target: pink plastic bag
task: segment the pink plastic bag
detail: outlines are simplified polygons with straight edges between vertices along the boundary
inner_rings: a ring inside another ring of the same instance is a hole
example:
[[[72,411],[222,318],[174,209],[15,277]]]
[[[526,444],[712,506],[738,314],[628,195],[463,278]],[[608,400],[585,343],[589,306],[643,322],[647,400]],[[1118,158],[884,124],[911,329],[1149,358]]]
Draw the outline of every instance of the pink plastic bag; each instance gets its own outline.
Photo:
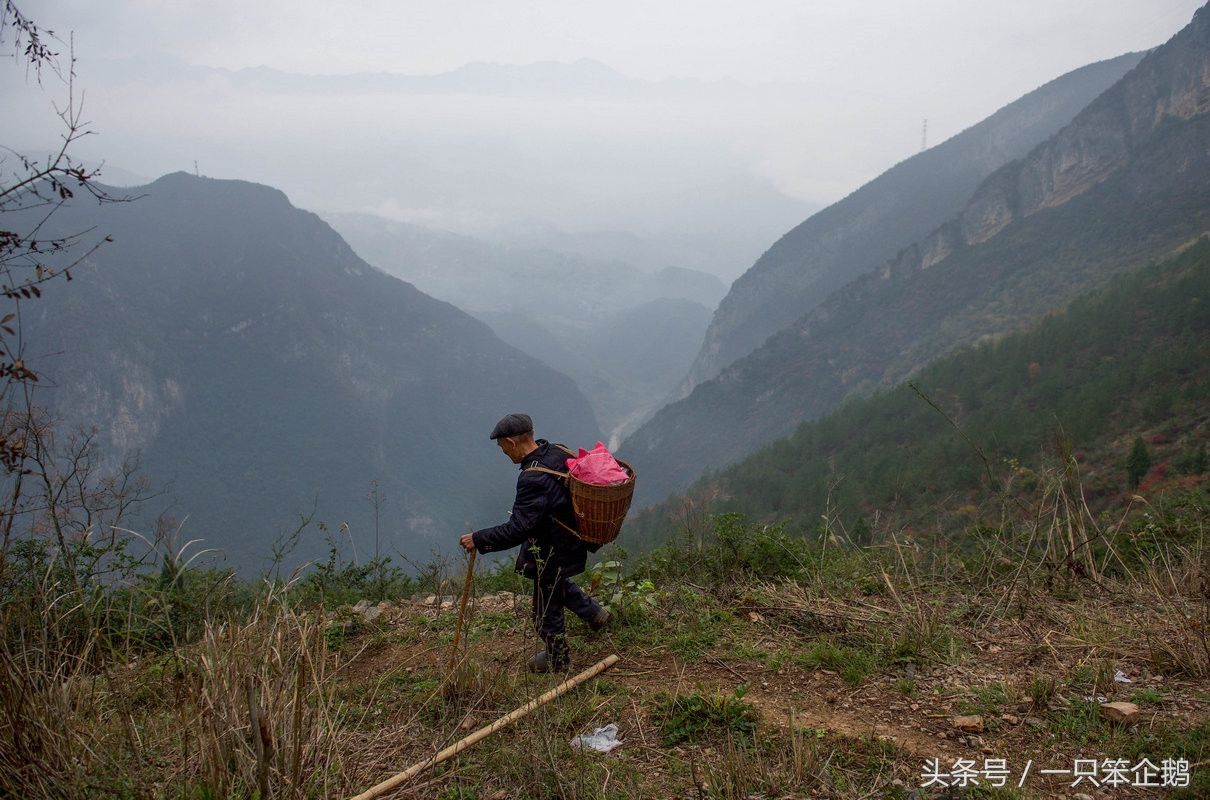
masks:
[[[578,457],[566,459],[566,464],[571,475],[585,483],[600,486],[609,486],[621,484],[629,479],[629,475],[618,463],[602,442],[598,442],[592,451],[587,451],[580,447]]]

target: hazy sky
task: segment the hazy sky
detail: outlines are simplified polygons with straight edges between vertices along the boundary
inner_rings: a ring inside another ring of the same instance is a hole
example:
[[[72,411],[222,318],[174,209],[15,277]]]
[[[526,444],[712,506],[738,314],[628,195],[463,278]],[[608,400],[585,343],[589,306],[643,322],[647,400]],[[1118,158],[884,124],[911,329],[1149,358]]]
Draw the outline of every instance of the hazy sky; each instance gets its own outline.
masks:
[[[86,51],[103,56],[120,56],[160,49],[196,63],[235,68],[265,64],[282,70],[318,73],[367,71],[440,72],[474,61],[513,63],[593,57],[635,77],[728,77],[749,81],[825,79],[838,70],[861,84],[882,83],[909,90],[942,85],[948,98],[1011,86],[1018,95],[1061,73],[1089,62],[1159,44],[1190,20],[1198,0],[936,0],[774,0],[663,2],[659,0],[615,0],[605,3],[576,0],[279,0],[180,2],[158,0],[49,0],[20,4],[48,24],[87,33]]]
[[[1049,80],[1091,62],[1158,45],[1190,21],[1196,0],[933,0],[929,2],[779,0],[591,3],[578,0],[277,0],[182,2],[159,0],[24,0],[24,13],[61,35],[74,30],[82,84],[91,92],[91,118],[100,134],[82,152],[151,176],[200,161],[203,174],[252,179],[280,186],[298,203],[317,209],[373,211],[465,230],[530,220],[571,230],[626,229],[648,236],[677,231],[686,241],[736,218],[747,238],[710,270],[734,276],[810,207],[831,203],[919,149],[921,120],[928,117],[930,144],[939,143]],[[449,97],[353,95],[320,98],[203,81],[156,84],[154,73],[127,83],[100,80],[102,59],[167,55],[192,64],[233,69],[263,65],[298,74],[343,74],[355,72],[440,73],[475,61],[513,64],[593,58],[634,79],[657,80],[670,77],[794,83],[789,94],[657,102],[649,99]],[[52,129],[28,116],[0,121],[0,143],[26,145]],[[389,176],[372,174],[380,153],[398,162]],[[0,78],[0,92],[18,93],[11,70]]]
[[[152,0],[48,0],[21,4],[29,13],[62,30],[72,28],[88,34],[87,48],[100,56],[120,56],[159,47],[193,62],[235,68],[264,64],[284,70],[323,73],[375,70],[433,73],[475,61],[517,63],[594,57],[628,74],[653,79],[670,76],[727,77],[750,81],[805,80],[821,71],[840,69],[859,76],[910,84],[935,79],[968,90],[993,69],[1013,67],[1014,74],[1033,77],[1029,87],[1085,63],[1158,44],[1187,23],[1200,3],[1194,0],[862,0],[634,1],[589,2],[585,0],[211,0],[203,2]],[[961,56],[984,63],[971,74],[949,68]]]

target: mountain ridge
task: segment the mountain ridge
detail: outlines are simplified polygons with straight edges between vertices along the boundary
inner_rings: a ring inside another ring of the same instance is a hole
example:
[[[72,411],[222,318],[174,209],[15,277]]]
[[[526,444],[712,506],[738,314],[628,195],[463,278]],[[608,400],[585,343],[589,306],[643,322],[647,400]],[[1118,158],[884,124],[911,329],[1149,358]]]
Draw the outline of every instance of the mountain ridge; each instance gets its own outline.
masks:
[[[839,201],[809,217],[774,243],[733,285],[720,304],[697,359],[673,399],[682,399],[698,384],[710,378],[819,303],[840,286],[895,256],[904,243],[916,241],[958,211],[983,179],[1011,158],[1024,155],[1043,138],[1067,124],[1085,105],[1142,59],[1143,53],[1131,53],[1076,69],[1039,87],[950,139],[899,163]]]
[[[174,486],[173,517],[189,516],[187,533],[223,550],[241,569],[253,566],[241,560],[266,555],[272,535],[294,527],[300,514],[313,510],[331,526],[347,521],[351,536],[365,537],[371,523],[364,496],[375,480],[392,505],[384,523],[386,545],[412,557],[449,546],[469,518],[491,524],[506,511],[512,490],[509,470],[486,436],[495,420],[511,410],[532,413],[542,435],[585,443],[600,435],[590,407],[572,381],[498,339],[486,324],[367,264],[317,215],[297,209],[276,189],[242,181],[217,181],[175,172],[139,189],[147,198],[136,203],[61,209],[53,221],[64,229],[88,222],[114,236],[67,285],[49,293],[28,325],[30,340],[59,356],[43,359],[43,371],[71,392],[52,390],[46,399],[68,422],[97,426],[100,444],[117,458],[140,450],[149,479]],[[311,529],[292,557],[319,558],[328,549],[321,534]]]

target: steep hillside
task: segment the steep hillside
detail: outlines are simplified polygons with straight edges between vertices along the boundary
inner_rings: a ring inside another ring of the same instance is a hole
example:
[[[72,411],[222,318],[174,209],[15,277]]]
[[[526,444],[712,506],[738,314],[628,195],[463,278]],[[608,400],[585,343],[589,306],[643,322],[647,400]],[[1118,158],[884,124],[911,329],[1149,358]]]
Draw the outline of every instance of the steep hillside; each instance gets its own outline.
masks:
[[[531,412],[542,436],[590,443],[599,433],[589,405],[571,380],[498,340],[485,324],[364,263],[319,217],[293,207],[279,191],[243,182],[207,180],[177,173],[137,190],[147,196],[131,204],[66,207],[52,220],[65,231],[95,225],[115,238],[34,309],[40,316],[24,320],[31,355],[56,385],[42,397],[70,422],[98,426],[105,454],[143,452],[146,473],[158,484],[169,482],[177,503],[169,509],[178,519],[188,516],[184,535],[223,549],[238,567],[268,554],[270,541],[313,508],[333,532],[343,520],[363,557],[374,549],[373,512],[365,498],[374,480],[386,502],[379,517],[383,551],[417,556],[447,545],[470,519],[482,524],[501,520],[511,500],[513,469],[486,437],[495,420],[510,410]],[[322,556],[328,545],[313,528],[305,533],[293,559]]]
[[[1132,72],[1082,111],[1071,124],[1020,161],[1004,166],[983,183],[960,214],[874,272],[853,282],[683,400],[665,408],[624,443],[626,454],[647,477],[643,501],[659,500],[708,469],[724,466],[832,409],[847,396],[895,384],[926,363],[958,347],[1013,330],[1107,282],[1115,274],[1164,255],[1210,229],[1210,113],[1210,14],[1202,9],[1189,26],[1163,46],[1149,53]]]
[[[1008,459],[1026,466],[1015,483],[1027,486],[1061,431],[1080,460],[1086,500],[1096,506],[1131,489],[1125,464],[1134,437],[1146,438],[1159,479],[1207,472],[1205,451],[1210,442],[1210,236],[1170,262],[1119,277],[1109,288],[1083,298],[1030,330],[976,346],[929,365],[913,379],[920,393],[905,384],[872,397],[852,400],[831,415],[803,425],[793,436],[775,443],[713,477],[701,480],[688,494],[701,511],[736,511],[758,520],[791,520],[796,528],[812,530],[829,510],[850,530],[869,531],[869,519],[928,527],[961,508],[972,510],[988,492],[988,468],[999,480]],[[676,498],[640,516],[627,529],[630,544],[666,539],[684,508],[684,498]],[[971,524],[970,517],[958,515],[959,524]]]
[[[959,211],[982,180],[1003,164],[1024,154],[1064,126],[1085,106],[1137,64],[1143,54],[1132,53],[1077,69],[1022,97],[976,125],[941,144],[905,160],[835,204],[819,212],[783,236],[734,283],[715,314],[701,350],[676,399],[686,396],[695,386],[717,375],[724,367],[757,348],[767,338],[823,301],[832,291],[891,257],[903,246],[922,237]]]

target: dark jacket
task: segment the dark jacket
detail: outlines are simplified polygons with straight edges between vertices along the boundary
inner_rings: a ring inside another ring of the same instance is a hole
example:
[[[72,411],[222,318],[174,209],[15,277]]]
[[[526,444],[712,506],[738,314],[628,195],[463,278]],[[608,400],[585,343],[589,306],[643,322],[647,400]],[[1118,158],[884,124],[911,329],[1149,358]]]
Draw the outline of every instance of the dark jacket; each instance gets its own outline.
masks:
[[[516,570],[530,578],[536,577],[538,562],[544,564],[544,572],[554,567],[564,578],[584,571],[588,552],[595,552],[600,545],[589,545],[558,524],[557,520],[574,529],[575,523],[570,494],[563,480],[549,474],[527,469],[534,464],[565,473],[567,453],[558,446],[539,438],[537,448],[521,462],[514,504],[508,521],[496,526],[475,531],[472,538],[479,553],[498,552],[523,544],[516,561]]]

